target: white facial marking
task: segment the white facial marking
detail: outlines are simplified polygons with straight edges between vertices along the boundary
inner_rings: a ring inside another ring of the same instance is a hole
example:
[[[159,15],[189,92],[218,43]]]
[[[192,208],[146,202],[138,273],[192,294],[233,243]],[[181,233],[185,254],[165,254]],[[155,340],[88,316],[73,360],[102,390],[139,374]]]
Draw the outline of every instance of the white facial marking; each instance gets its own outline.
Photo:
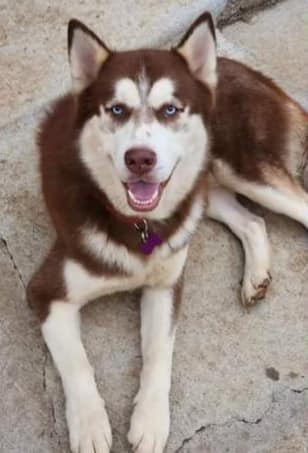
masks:
[[[138,86],[132,79],[128,78],[124,78],[117,81],[115,85],[115,91],[114,98],[112,103],[122,103],[126,105],[130,108],[135,109],[139,108],[141,105],[141,98],[139,93]]]
[[[145,105],[146,103],[146,98],[148,94],[150,84],[148,79],[144,68],[143,68],[139,76],[138,81],[138,87],[142,103],[143,104]]]
[[[80,336],[78,307],[66,301],[54,301],[51,305],[50,312],[42,327],[42,333],[61,377],[66,399],[66,413],[71,449],[74,453],[81,450],[86,441],[97,451],[108,453],[112,442],[111,430],[104,402],[97,390],[93,370],[88,361]]]
[[[175,89],[175,84],[171,79],[167,78],[161,78],[152,85],[148,98],[148,102],[151,107],[155,109],[159,109],[163,104],[171,102],[172,100]]]
[[[192,188],[197,177],[207,161],[207,152],[208,136],[200,116],[196,114],[190,114],[186,111],[179,120],[179,124],[185,126],[176,131],[154,119],[151,123],[142,123],[138,125],[131,119],[123,125],[116,126],[115,131],[107,125],[110,119],[105,118],[106,114],[99,118],[95,117],[88,121],[84,127],[80,137],[81,158],[100,188],[104,191],[117,210],[125,215],[133,216],[137,213],[128,205],[126,193],[122,183],[128,180],[130,173],[125,165],[124,158],[125,152],[132,147],[145,146],[157,153],[157,164],[152,176],[154,181],[164,182],[173,174],[163,192],[161,199],[156,208],[151,211],[147,212],[147,217],[154,219],[165,218],[171,214]]]
[[[107,112],[102,108],[99,117],[94,117],[87,121],[80,135],[80,157],[101,190],[105,192],[108,198],[115,208],[121,213],[128,216],[133,216],[137,213],[129,204],[127,200],[127,193],[124,184],[132,178],[132,174],[125,164],[125,154],[127,150],[136,147],[145,147],[155,152],[157,162],[150,175],[151,182],[162,183],[169,181],[162,191],[162,195],[156,207],[146,212],[149,219],[160,219],[165,218],[172,214],[178,205],[191,190],[201,170],[207,162],[207,152],[208,136],[201,115],[197,114],[191,114],[188,106],[172,121],[172,125],[159,121],[152,111],[152,107],[160,107],[167,102],[177,102],[173,99],[175,84],[171,79],[163,78],[155,82],[149,90],[147,76],[143,71],[136,82],[128,78],[124,78],[118,81],[115,86],[115,95],[112,102],[122,102],[132,107],[133,113],[125,122],[118,122]]]

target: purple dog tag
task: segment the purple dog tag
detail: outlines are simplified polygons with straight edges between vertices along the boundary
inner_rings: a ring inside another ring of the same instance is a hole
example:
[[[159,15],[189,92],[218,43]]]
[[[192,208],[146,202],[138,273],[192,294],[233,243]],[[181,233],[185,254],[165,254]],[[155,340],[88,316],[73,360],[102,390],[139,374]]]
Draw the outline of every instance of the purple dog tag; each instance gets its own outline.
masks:
[[[146,255],[150,255],[153,251],[155,247],[161,245],[162,243],[162,239],[157,234],[153,233],[149,233],[148,238],[141,244],[140,249],[142,253]]]

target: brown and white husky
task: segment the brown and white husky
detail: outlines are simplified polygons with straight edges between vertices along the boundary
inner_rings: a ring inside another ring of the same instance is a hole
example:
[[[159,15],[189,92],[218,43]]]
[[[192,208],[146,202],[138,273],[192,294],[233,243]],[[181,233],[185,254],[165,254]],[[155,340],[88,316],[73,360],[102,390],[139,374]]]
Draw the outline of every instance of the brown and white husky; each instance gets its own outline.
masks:
[[[251,213],[237,201],[235,193],[242,194],[276,212],[289,216],[308,227],[308,195],[295,178],[304,162],[308,125],[307,114],[269,79],[238,62],[216,56],[215,31],[210,14],[204,13],[190,28],[178,46],[170,50],[140,50],[121,52],[110,51],[96,35],[77,20],[70,21],[68,32],[69,56],[72,78],[72,92],[56,101],[40,127],[39,139],[42,185],[47,207],[56,230],[57,238],[50,252],[28,286],[28,299],[40,318],[43,335],[62,379],[66,400],[66,412],[71,449],[75,453],[107,453],[111,450],[112,436],[104,401],[98,393],[93,372],[80,338],[79,309],[91,300],[105,294],[142,287],[141,312],[141,330],[143,365],[128,437],[134,451],[138,453],[163,453],[169,433],[169,397],[173,345],[181,300],[182,278],[189,242],[204,212],[210,217],[225,223],[242,242],[245,254],[245,266],[241,298],[243,304],[251,305],[265,296],[270,280],[270,249],[263,219]]]

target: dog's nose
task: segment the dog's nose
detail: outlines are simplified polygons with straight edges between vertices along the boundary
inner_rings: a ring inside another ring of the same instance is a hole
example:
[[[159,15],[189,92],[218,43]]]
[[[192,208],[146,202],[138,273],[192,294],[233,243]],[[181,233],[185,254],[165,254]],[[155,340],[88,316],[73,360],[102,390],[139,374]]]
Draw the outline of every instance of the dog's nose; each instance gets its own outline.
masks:
[[[126,151],[124,159],[127,167],[131,172],[140,175],[148,173],[153,169],[157,161],[156,154],[151,150],[147,148],[137,147],[136,148],[132,148]]]

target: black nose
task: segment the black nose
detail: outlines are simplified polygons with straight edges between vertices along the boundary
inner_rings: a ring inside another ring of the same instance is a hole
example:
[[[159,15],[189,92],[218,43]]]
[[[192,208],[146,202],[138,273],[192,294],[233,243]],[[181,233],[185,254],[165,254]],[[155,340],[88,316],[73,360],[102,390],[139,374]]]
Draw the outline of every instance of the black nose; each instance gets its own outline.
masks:
[[[151,150],[147,148],[138,147],[132,148],[126,151],[124,159],[127,167],[131,172],[140,175],[148,173],[153,169],[157,161],[156,154]]]

